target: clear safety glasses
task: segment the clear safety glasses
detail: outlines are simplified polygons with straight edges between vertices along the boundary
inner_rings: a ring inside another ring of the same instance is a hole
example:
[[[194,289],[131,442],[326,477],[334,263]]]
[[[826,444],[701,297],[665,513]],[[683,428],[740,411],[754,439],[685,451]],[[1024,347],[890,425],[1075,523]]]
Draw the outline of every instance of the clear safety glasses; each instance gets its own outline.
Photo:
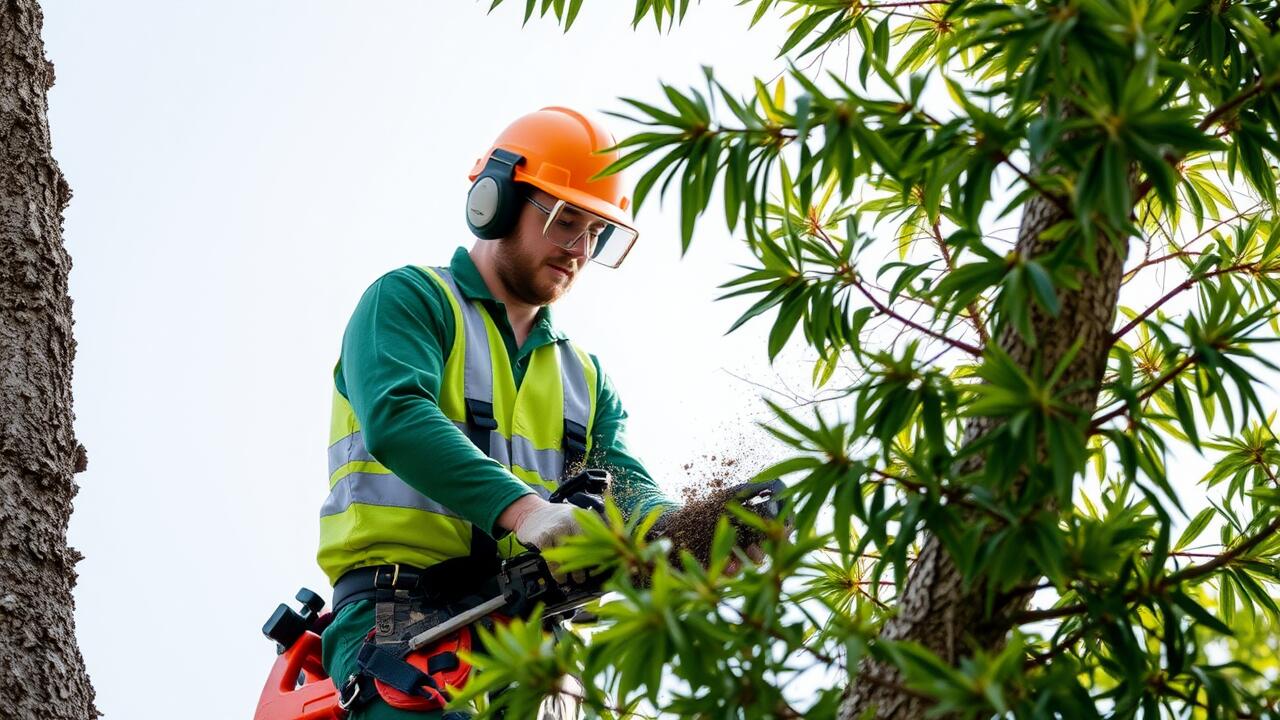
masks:
[[[637,232],[587,210],[558,199],[552,208],[547,207],[532,197],[527,197],[528,202],[548,215],[543,230],[544,237],[556,245],[567,250],[574,250],[580,241],[585,243],[585,254],[594,262],[615,268],[621,264],[637,238]]]

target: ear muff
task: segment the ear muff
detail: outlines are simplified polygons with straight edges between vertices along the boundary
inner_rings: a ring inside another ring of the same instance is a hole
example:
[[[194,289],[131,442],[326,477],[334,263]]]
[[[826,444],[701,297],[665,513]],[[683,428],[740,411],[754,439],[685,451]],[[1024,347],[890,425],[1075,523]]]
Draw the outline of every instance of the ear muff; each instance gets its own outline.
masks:
[[[466,219],[469,229],[479,238],[492,240],[507,236],[513,228],[521,210],[521,191],[514,179],[515,167],[526,160],[523,156],[500,148],[494,148],[483,170],[476,178],[467,196]]]

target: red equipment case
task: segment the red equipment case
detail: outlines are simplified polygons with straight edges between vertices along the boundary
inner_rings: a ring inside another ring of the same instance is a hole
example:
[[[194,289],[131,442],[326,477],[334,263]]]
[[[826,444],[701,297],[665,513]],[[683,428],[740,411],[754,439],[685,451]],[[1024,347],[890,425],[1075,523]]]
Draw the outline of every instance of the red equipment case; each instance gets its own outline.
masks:
[[[338,705],[338,692],[333,682],[324,672],[321,661],[321,637],[308,629],[288,649],[278,656],[260,696],[254,720],[342,720],[348,715]]]

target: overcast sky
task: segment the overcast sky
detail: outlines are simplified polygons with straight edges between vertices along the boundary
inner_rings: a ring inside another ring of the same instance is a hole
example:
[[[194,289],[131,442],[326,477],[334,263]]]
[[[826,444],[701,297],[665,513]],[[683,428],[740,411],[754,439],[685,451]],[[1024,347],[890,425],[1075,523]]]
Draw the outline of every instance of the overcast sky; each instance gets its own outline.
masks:
[[[486,1],[351,3],[271,0],[216,2],[45,0],[45,43],[58,77],[50,96],[54,152],[74,191],[64,235],[74,259],[76,428],[90,455],[71,527],[71,542],[85,554],[77,590],[78,634],[103,713],[118,719],[249,717],[274,654],[258,630],[270,611],[304,585],[329,593],[314,560],[318,509],[327,489],[325,459],[333,365],[346,319],[363,289],[379,275],[400,265],[446,263],[454,247],[471,243],[461,209],[470,166],[511,119],[548,104],[619,110],[618,95],[656,99],[659,79],[682,85],[700,82],[704,63],[741,88],[752,76],[773,77],[781,28],[767,24],[747,33],[750,11],[715,2],[691,9],[687,25],[665,37],[648,25],[629,31],[630,2],[592,0],[567,37],[545,21],[520,28],[520,1],[485,16]],[[710,454],[758,454],[756,390],[727,373],[770,379],[758,327],[722,337],[742,305],[709,302],[741,256],[715,215],[681,262],[676,217],[653,204],[640,213],[641,242],[620,271],[592,268],[558,309],[557,319],[573,338],[599,355],[631,412],[631,443],[673,494],[688,464]]]

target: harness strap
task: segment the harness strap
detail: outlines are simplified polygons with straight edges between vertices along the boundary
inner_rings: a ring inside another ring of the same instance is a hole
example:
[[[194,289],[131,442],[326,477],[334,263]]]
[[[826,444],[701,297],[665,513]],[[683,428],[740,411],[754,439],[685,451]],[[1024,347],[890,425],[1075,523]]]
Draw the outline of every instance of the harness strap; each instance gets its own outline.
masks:
[[[480,399],[466,398],[467,412],[466,433],[474,445],[487,456],[492,457],[490,440],[491,434],[498,427],[492,403]],[[500,562],[497,544],[487,531],[473,524],[470,554],[470,560],[475,571],[491,575],[498,573]]]
[[[562,483],[578,474],[585,468],[587,451],[587,428],[579,423],[566,418],[564,422],[564,467],[560,482]]]
[[[450,671],[456,669],[460,666],[460,661],[458,655],[453,652],[443,652],[430,658],[427,664],[429,673],[438,673]]]
[[[428,688],[438,694],[443,691],[431,676],[410,664],[397,654],[386,650],[371,643],[365,643],[361,648],[357,657],[358,666],[362,674],[366,674],[399,691],[411,695],[433,697]]]

